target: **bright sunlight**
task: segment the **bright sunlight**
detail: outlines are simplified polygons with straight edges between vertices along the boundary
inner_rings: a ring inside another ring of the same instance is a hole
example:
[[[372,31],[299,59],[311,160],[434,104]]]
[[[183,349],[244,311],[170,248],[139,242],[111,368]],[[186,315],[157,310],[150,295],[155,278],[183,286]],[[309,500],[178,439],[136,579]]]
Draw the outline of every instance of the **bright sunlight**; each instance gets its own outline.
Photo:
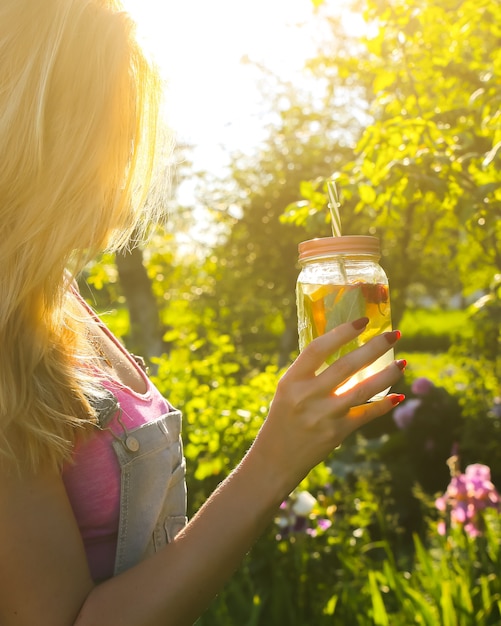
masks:
[[[234,149],[254,140],[260,127],[261,98],[256,85],[256,72],[249,66],[241,63],[243,56],[260,63],[283,76],[289,76],[300,69],[306,57],[314,52],[314,37],[306,25],[312,21],[313,7],[310,0],[210,0],[182,0],[161,2],[157,0],[124,0],[124,4],[137,22],[142,36],[160,64],[168,86],[168,116],[171,124],[182,140],[193,144],[198,148],[195,157],[214,164],[215,152],[221,149]]]

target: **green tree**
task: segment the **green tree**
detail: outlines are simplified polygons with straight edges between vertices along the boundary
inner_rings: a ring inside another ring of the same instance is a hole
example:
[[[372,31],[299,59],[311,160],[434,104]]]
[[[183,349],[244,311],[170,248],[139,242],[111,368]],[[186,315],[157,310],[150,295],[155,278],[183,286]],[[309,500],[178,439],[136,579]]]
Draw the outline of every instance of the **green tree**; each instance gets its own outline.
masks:
[[[278,365],[284,365],[297,348],[297,325],[295,299],[295,282],[298,274],[297,245],[303,239],[329,235],[328,210],[307,225],[285,224],[280,219],[286,207],[297,200],[302,192],[316,194],[315,185],[307,181],[324,178],[352,159],[354,139],[361,131],[360,123],[328,83],[315,80],[314,88],[307,82],[304,86],[282,82],[272,77],[272,89],[267,93],[272,114],[266,138],[253,154],[233,154],[230,171],[231,181],[221,181],[219,186],[204,196],[216,219],[225,226],[221,240],[214,248],[208,261],[214,268],[217,287],[212,295],[212,307],[218,311],[221,328],[232,336],[242,352],[249,354],[254,364],[261,365],[278,353]]]
[[[352,210],[370,217],[373,231],[382,237],[384,255],[383,262],[391,278],[395,318],[400,319],[412,284],[421,283],[431,294],[446,286],[449,290],[461,287],[466,295],[487,288],[501,268],[501,112],[501,25],[498,0],[445,0],[438,5],[430,0],[368,0],[365,13],[366,32],[354,54],[343,57],[324,54],[311,63],[318,75],[333,77],[341,85],[357,85],[359,92],[367,95],[373,121],[368,125],[357,146],[355,159],[338,174],[345,201],[344,212]]]

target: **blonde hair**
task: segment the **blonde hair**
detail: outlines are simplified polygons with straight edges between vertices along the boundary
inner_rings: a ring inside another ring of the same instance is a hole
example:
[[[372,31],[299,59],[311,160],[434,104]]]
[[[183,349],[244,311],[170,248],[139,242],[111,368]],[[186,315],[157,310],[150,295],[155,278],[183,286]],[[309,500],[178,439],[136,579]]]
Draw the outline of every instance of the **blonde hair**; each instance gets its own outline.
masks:
[[[75,320],[63,270],[69,266],[76,275],[91,254],[106,248],[115,249],[125,245],[132,233],[140,232],[151,216],[143,211],[157,151],[160,86],[159,75],[136,41],[134,25],[117,0],[0,0],[0,343],[2,357],[0,371],[0,457],[10,455],[34,469],[46,463],[58,466],[69,457],[78,427],[94,419],[87,398],[94,385],[85,362],[86,340]]]

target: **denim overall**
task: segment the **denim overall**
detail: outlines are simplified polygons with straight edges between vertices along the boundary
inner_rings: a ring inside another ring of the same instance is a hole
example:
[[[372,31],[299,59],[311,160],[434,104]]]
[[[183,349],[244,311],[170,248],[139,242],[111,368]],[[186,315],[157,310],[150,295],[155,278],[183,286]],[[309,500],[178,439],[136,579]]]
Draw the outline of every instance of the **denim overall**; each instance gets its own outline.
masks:
[[[173,539],[186,523],[186,499],[185,466],[181,437],[181,412],[173,410],[156,419],[131,430],[127,430],[121,421],[118,412],[118,421],[123,431],[121,435],[114,434],[113,447],[120,466],[121,476],[120,513],[114,575],[119,574],[160,549]],[[120,408],[115,396],[107,391],[105,397],[100,399],[96,407],[100,428],[105,429]]]

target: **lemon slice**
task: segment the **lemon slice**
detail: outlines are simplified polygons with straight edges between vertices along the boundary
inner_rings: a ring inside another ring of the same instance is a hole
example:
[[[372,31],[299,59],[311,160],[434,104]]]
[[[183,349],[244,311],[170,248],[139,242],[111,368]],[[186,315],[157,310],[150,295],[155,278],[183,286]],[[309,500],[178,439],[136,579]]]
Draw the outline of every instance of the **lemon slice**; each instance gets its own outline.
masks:
[[[303,285],[303,291],[304,295],[308,297],[310,301],[315,302],[322,299],[334,291],[335,287],[331,285]]]

